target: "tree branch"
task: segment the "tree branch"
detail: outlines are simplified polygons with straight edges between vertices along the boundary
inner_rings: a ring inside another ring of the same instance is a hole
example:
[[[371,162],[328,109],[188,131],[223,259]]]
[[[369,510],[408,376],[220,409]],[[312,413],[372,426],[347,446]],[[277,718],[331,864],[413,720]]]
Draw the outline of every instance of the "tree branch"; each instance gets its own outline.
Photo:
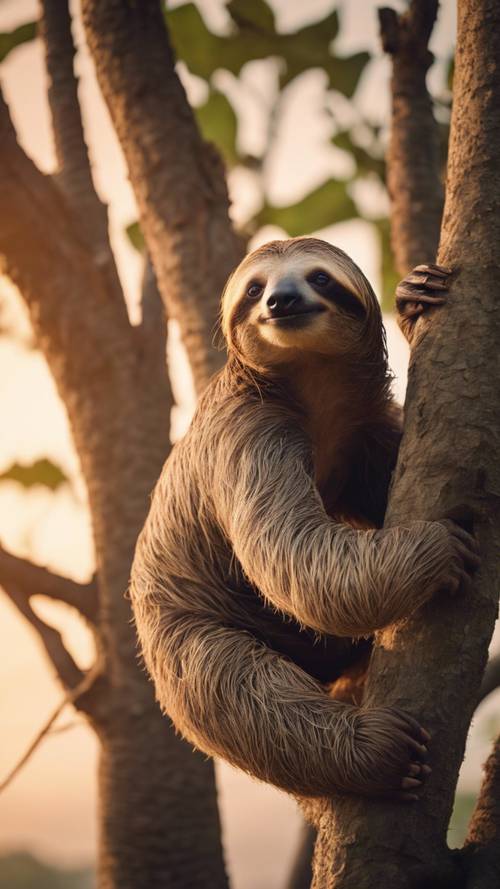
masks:
[[[466,886],[472,889],[497,889],[500,884],[500,735],[496,740],[493,750],[484,768],[485,775],[478,800],[471,821],[464,851],[467,874]]]
[[[85,674],[79,684],[71,690],[68,693],[58,705],[49,718],[36,735],[20,759],[0,783],[0,794],[7,788],[31,758],[47,735],[53,731],[53,725],[66,706],[71,703],[76,704],[79,698],[87,694],[91,689],[99,674],[94,669]],[[67,725],[60,730],[68,729]]]
[[[50,177],[43,176],[18,145],[5,102],[0,101],[0,267],[17,285],[28,306],[38,343],[45,355],[68,414],[87,487],[93,523],[102,607],[98,629],[107,635],[108,649],[118,638],[121,658],[126,656],[135,665],[136,636],[130,621],[130,607],[124,597],[135,541],[147,511],[147,498],[157,479],[168,448],[169,434],[168,397],[165,393],[165,360],[154,368],[141,361],[137,332],[130,323],[124,301],[110,299],[108,282],[96,266],[62,194]],[[141,389],[147,367],[150,373],[145,394]],[[111,546],[115,554],[111,568],[106,550]]]
[[[117,0],[82,0],[82,11],[87,39],[95,63],[97,76],[125,156],[139,209],[141,225],[157,276],[158,285],[170,317],[178,321],[191,366],[197,390],[201,391],[209,378],[223,363],[225,356],[211,346],[218,312],[219,297],[228,274],[241,258],[242,247],[232,229],[228,215],[228,199],[223,167],[214,149],[203,143],[182,86],[175,71],[175,60],[170,46],[160,2],[125,4]]]
[[[75,688],[82,682],[84,675],[64,645],[61,634],[55,629],[48,625],[37,616],[30,605],[29,596],[17,589],[14,583],[5,583],[2,579],[2,585],[9,598],[19,611],[37,632],[48,656],[60,680],[66,688],[70,690]]]
[[[7,589],[14,587],[23,595],[29,598],[35,595],[43,595],[63,602],[74,608],[88,621],[95,624],[97,619],[98,605],[98,589],[95,577],[87,584],[81,584],[52,572],[27,560],[16,557],[9,553],[0,546],[0,584]]]
[[[94,388],[101,394],[104,381],[129,369],[133,353],[133,336],[124,301],[109,300],[109,285],[90,258],[89,251],[82,239],[81,232],[63,196],[50,177],[42,175],[18,144],[7,106],[0,92],[0,201],[2,208],[0,219],[0,270],[8,275],[18,287],[28,306],[38,342],[45,353],[71,416],[75,399],[88,396]]]
[[[379,19],[383,49],[392,57],[392,111],[391,134],[388,155],[388,188],[391,201],[391,240],[398,270],[402,276],[419,263],[436,259],[443,205],[443,189],[440,165],[439,131],[433,114],[432,103],[426,85],[426,74],[434,58],[427,48],[437,12],[438,0],[412,0],[409,10],[399,16],[392,8],[379,9]]]
[[[122,292],[108,236],[108,221],[106,208],[95,191],[83,129],[78,96],[78,83],[74,73],[74,62],[75,50],[71,30],[71,18],[67,2],[59,0],[41,0],[41,14],[40,26],[45,48],[45,58],[49,81],[48,96],[51,113],[59,171],[56,178],[91,250],[97,265],[108,274],[118,298],[122,299]]]

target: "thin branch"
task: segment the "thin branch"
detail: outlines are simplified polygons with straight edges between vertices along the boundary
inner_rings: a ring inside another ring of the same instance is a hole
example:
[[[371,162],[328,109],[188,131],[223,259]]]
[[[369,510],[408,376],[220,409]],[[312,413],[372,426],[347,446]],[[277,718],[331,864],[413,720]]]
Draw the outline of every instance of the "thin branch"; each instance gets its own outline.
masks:
[[[57,181],[75,215],[95,259],[101,267],[107,265],[117,287],[117,292],[121,296],[121,290],[108,237],[108,221],[106,208],[98,197],[93,182],[87,146],[85,141],[78,96],[78,82],[74,73],[75,48],[71,31],[71,18],[67,2],[59,0],[41,0],[41,11],[40,28],[45,48],[45,59],[49,82],[48,94],[59,170],[57,176]]]
[[[55,670],[57,675],[64,686],[71,690],[75,688],[82,682],[84,675],[65,646],[61,635],[58,631],[41,620],[32,608],[28,596],[10,583],[8,585],[2,581],[3,588],[10,600],[36,631]]]
[[[98,588],[95,576],[88,584],[80,584],[70,579],[54,573],[43,567],[34,564],[29,561],[15,556],[9,553],[0,546],[0,584],[7,588],[14,587],[23,595],[29,597],[36,595],[43,595],[53,599],[61,601],[76,609],[85,619],[94,624],[97,620],[98,606]]]
[[[490,659],[486,667],[480,689],[478,703],[480,703],[494,691],[500,687],[500,654]]]
[[[464,851],[467,874],[466,887],[473,889],[497,889],[500,884],[500,735],[496,740],[493,750],[484,767],[484,778],[479,797],[471,821]]]
[[[20,759],[3,780],[0,784],[0,794],[7,788],[31,758],[44,739],[48,735],[54,732],[53,725],[59,716],[68,704],[76,703],[79,697],[85,694],[89,691],[99,675],[97,671],[93,669],[86,674],[78,685],[67,694],[57,706],[49,718],[36,735]],[[65,726],[60,730],[66,730],[69,726]]]
[[[408,10],[400,16],[391,8],[379,9],[379,19],[383,49],[392,57],[392,116],[391,135],[388,156],[388,188],[392,204],[391,223],[392,245],[398,270],[402,276],[417,264],[435,259],[438,245],[444,195],[440,165],[439,133],[426,83],[426,74],[434,58],[428,49],[428,42],[437,13],[438,0],[413,0]]]
[[[201,391],[210,377],[223,363],[224,355],[212,347],[213,331],[217,318],[220,294],[228,274],[241,258],[242,247],[231,226],[228,213],[228,198],[223,166],[214,149],[203,143],[183,88],[175,70],[175,59],[168,38],[161,4],[157,2],[143,3],[118,3],[114,0],[82,0],[82,13],[87,39],[96,67],[97,77],[124,153],[139,209],[141,225],[158,280],[158,285],[170,317],[178,321],[197,389]]]

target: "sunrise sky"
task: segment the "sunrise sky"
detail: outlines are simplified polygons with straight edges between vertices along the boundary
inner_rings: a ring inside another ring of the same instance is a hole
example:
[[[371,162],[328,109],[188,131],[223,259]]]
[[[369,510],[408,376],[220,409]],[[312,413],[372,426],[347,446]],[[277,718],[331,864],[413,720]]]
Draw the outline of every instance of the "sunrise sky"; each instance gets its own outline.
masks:
[[[62,467],[72,482],[53,493],[40,489],[26,492],[13,483],[0,484],[0,540],[7,549],[80,580],[86,580],[93,571],[93,551],[84,490],[65,415],[42,356],[21,342],[30,335],[22,307],[11,287],[0,279],[1,317],[12,318],[20,341],[0,337],[0,472],[14,461],[27,462],[46,456]],[[69,710],[57,724],[68,729],[50,736],[0,800],[0,849],[28,848],[50,861],[70,864],[91,862],[95,847],[95,779],[96,747],[92,732]],[[294,805],[287,797],[222,766],[220,786],[229,862],[236,889],[257,889],[281,884],[299,824]],[[34,634],[0,593],[0,718],[1,726],[0,781],[62,697]],[[330,175],[342,173],[343,160],[327,142],[332,122],[322,107],[322,74],[316,70],[301,78],[291,89],[281,136],[268,172],[274,202],[291,203]],[[90,141],[99,195],[110,204],[111,233],[132,317],[136,315],[140,260],[124,236],[123,227],[136,218],[135,204],[120,151],[96,84],[77,18],[76,37],[80,49],[77,60],[87,137]],[[13,52],[2,66],[2,82],[22,144],[44,171],[53,169],[54,158],[45,91],[46,86],[41,45],[38,40]],[[379,54],[374,0],[347,0],[338,4],[343,13],[339,49],[349,52],[368,48]],[[347,250],[378,286],[377,246],[368,224],[355,222],[326,229],[320,234]],[[388,62],[379,55],[364,75],[357,100],[371,119],[388,119]],[[65,641],[85,667],[93,658],[89,633],[69,609],[39,600],[40,613],[64,631]],[[489,726],[498,707],[498,697],[486,703],[471,735],[470,753],[463,771],[463,786],[475,787],[488,748]],[[171,349],[178,406],[174,419],[175,435],[182,435],[194,403],[187,366],[173,327]],[[288,30],[322,16],[332,8],[331,0],[271,0],[280,28]],[[454,38],[454,2],[445,0],[431,46],[440,58],[450,55]],[[0,0],[0,32],[37,16],[35,0]],[[388,319],[389,345],[399,399],[404,395],[407,349],[392,319]],[[255,197],[247,175],[234,172],[230,177],[234,218],[243,219]],[[258,108],[250,104],[242,108],[241,140],[247,152],[263,137]],[[272,61],[250,64],[244,77],[266,93],[273,81]],[[222,0],[200,0],[199,6],[211,27],[223,30],[228,24]],[[230,76],[221,73],[217,85],[241,106],[242,99]],[[191,100],[203,100],[203,85],[181,69]],[[380,192],[367,189],[361,198],[369,208],[380,202]],[[258,233],[256,243],[284,233],[269,228]],[[431,76],[438,83],[443,71],[437,65]]]

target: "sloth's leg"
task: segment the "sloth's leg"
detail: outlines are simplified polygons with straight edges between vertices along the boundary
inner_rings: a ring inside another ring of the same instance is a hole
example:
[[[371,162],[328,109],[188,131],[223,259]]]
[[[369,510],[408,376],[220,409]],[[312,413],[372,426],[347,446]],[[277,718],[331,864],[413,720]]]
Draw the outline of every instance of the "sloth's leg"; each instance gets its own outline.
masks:
[[[410,344],[413,344],[416,322],[421,315],[431,307],[443,305],[446,301],[448,286],[448,279],[452,273],[452,269],[432,264],[424,264],[418,266],[398,284],[396,291],[396,306],[399,326]]]
[[[157,696],[179,730],[193,743],[208,754],[220,756],[254,776],[300,796],[323,796],[343,792],[390,797],[403,800],[416,799],[429,770],[425,764],[428,735],[411,716],[392,708],[360,708],[331,699],[324,688],[294,664],[243,632],[205,622],[189,628],[185,620],[176,629],[171,622],[166,632],[158,628],[158,648],[150,638],[145,656],[156,683]]]

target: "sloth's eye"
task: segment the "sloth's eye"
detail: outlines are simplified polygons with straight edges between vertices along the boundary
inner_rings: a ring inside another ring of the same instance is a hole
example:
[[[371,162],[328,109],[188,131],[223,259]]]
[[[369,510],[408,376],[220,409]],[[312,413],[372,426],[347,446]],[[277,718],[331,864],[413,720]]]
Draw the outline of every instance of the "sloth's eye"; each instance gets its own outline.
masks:
[[[263,286],[257,282],[252,282],[247,289],[246,293],[249,298],[253,299],[257,299],[261,294],[263,290]]]
[[[320,287],[324,287],[330,282],[331,278],[326,272],[322,271],[316,271],[308,276],[308,281]]]

